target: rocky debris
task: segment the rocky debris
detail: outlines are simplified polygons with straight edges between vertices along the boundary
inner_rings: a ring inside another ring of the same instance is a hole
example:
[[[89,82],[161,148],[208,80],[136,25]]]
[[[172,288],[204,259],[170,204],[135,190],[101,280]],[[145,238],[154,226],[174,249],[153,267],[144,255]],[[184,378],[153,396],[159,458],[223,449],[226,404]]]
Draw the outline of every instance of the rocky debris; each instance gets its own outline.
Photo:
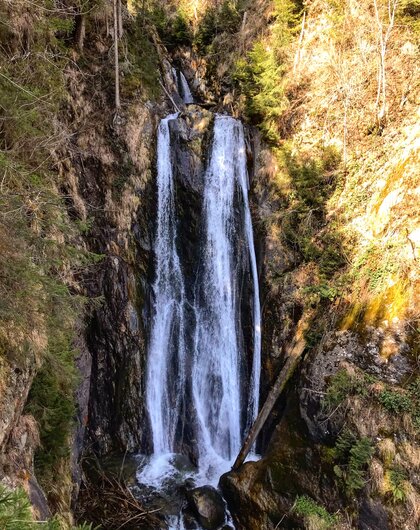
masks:
[[[216,489],[210,486],[203,486],[194,489],[187,492],[187,497],[190,504],[196,515],[198,521],[205,530],[217,530],[225,521],[225,504],[223,498]]]

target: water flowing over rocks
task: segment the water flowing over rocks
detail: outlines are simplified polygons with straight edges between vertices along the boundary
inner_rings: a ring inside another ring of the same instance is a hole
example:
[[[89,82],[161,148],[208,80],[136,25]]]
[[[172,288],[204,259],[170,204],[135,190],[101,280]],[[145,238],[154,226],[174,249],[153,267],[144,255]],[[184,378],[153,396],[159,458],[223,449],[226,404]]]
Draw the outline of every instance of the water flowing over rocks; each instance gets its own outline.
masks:
[[[242,124],[231,118],[193,108],[189,111],[167,116],[159,125],[157,166],[158,190],[157,229],[155,243],[156,264],[151,319],[151,334],[147,365],[146,397],[153,439],[153,455],[151,461],[138,476],[139,483],[149,483],[152,475],[157,482],[167,473],[161,467],[165,455],[186,452],[199,467],[199,482],[216,481],[222,472],[227,469],[239,450],[245,427],[250,425],[258,407],[260,363],[260,315],[257,271],[251,220],[248,202],[248,183],[245,139]],[[162,477],[156,476],[156,469],[161,470]]]

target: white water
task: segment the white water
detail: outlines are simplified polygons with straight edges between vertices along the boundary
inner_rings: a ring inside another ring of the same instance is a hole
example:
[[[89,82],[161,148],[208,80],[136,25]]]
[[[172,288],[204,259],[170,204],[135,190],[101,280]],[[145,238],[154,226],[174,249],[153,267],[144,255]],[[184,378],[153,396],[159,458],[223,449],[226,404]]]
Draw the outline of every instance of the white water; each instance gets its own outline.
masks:
[[[157,166],[158,204],[157,231],[155,244],[156,260],[156,279],[153,286],[154,302],[146,381],[146,400],[152,428],[154,455],[159,456],[172,452],[175,439],[175,433],[181,412],[182,402],[186,380],[185,362],[184,322],[185,318],[185,293],[184,282],[176,246],[176,228],[174,186],[172,173],[169,122],[177,118],[176,114],[167,117],[161,121],[158,132],[158,157]]]
[[[235,185],[242,190],[245,219],[245,230],[249,249],[254,288],[254,356],[249,399],[249,414],[247,423],[251,423],[256,416],[258,407],[260,360],[260,316],[257,272],[250,211],[247,197],[248,193],[245,144],[242,123],[228,116],[216,116],[214,127],[214,136],[209,166],[205,176],[204,210],[205,240],[202,252],[202,297],[196,309],[196,319],[195,346],[192,377],[194,402],[199,422],[199,459],[200,471],[210,480],[228,469],[240,450],[242,440],[241,415],[244,405],[241,401],[241,390],[245,383],[241,378],[241,368],[244,354],[241,343],[239,288],[232,241],[237,221],[234,210]]]
[[[257,415],[260,383],[261,354],[260,314],[258,278],[251,217],[248,200],[248,182],[243,124],[231,117],[216,115],[214,133],[208,168],[204,176],[203,219],[203,239],[200,253],[202,262],[198,264],[195,299],[187,300],[180,259],[176,246],[177,236],[176,201],[171,162],[170,121],[178,118],[175,114],[162,120],[158,133],[158,215],[155,245],[156,263],[156,277],[153,287],[154,296],[146,384],[146,399],[152,432],[153,454],[149,462],[138,474],[139,483],[158,488],[168,487],[173,479],[182,481],[191,476],[191,471],[180,471],[177,465],[175,452],[180,446],[180,426],[191,409],[184,410],[188,383],[192,386],[193,416],[191,420],[194,437],[197,441],[198,469],[194,476],[197,485],[210,484],[216,485],[221,474],[229,470],[240,449],[244,432]],[[254,346],[251,376],[247,381],[244,368],[246,363],[241,326],[241,310],[238,250],[235,246],[238,242],[238,234],[245,235],[253,284],[253,306]],[[191,352],[186,349],[186,304],[192,304],[195,322]],[[174,527],[181,528],[181,523],[174,523]]]
[[[194,103],[194,99],[187,81],[182,71],[172,68],[172,71],[175,84],[182,99],[185,105]]]
[[[253,295],[253,318],[254,334],[253,364],[251,377],[248,413],[248,420],[247,427],[249,429],[259,413],[260,376],[261,368],[261,316],[258,273],[251,214],[249,205],[248,196],[249,185],[247,168],[245,143],[242,123],[236,122],[237,133],[238,137],[238,147],[236,151],[236,162],[239,182],[241,187],[244,202],[245,228],[249,251],[254,292]]]

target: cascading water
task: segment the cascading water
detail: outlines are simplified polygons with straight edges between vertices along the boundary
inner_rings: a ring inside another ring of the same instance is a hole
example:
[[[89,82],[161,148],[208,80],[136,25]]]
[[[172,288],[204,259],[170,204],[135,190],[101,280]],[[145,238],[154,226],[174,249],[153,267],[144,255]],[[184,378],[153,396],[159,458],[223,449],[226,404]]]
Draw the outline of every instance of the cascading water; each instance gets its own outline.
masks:
[[[254,288],[254,358],[249,397],[248,424],[256,417],[258,407],[260,356],[260,317],[258,283],[251,219],[249,210],[245,144],[242,123],[228,116],[215,116],[214,135],[209,167],[205,174],[204,213],[205,234],[202,255],[203,260],[196,314],[195,346],[192,377],[194,402],[198,417],[200,469],[209,479],[216,478],[227,469],[240,450],[242,429],[241,424],[242,409],[241,390],[245,383],[241,378],[244,354],[241,344],[239,288],[235,261],[234,236],[238,229],[234,206],[235,190],[238,185],[242,193],[245,222],[245,232],[249,249]]]
[[[180,416],[185,385],[185,358],[184,325],[185,293],[184,282],[176,246],[176,231],[174,185],[172,175],[169,122],[177,118],[177,114],[166,117],[160,124],[158,134],[158,180],[158,203],[157,232],[155,246],[156,258],[156,279],[153,287],[154,297],[154,310],[148,356],[147,386],[146,401],[152,427],[154,455],[163,455],[173,450],[176,428]]]
[[[244,433],[258,413],[261,338],[258,279],[250,210],[248,200],[248,179],[243,125],[232,117],[215,115],[211,152],[203,179],[200,258],[197,262],[193,289],[186,290],[182,259],[178,249],[179,242],[176,193],[172,163],[171,122],[179,117],[175,114],[162,119],[158,132],[157,186],[158,190],[157,229],[155,243],[156,275],[153,287],[153,302],[146,382],[146,399],[152,434],[153,454],[149,461],[138,472],[138,483],[158,489],[190,477],[196,485],[216,484],[221,474],[228,471],[239,451]],[[239,271],[250,271],[253,285],[253,366],[248,368],[242,321],[244,304],[241,298],[243,277]],[[193,448],[198,467],[185,464],[189,457],[175,454],[183,451],[185,445]],[[184,426],[188,423],[189,439],[184,441]],[[181,528],[180,518],[173,528]]]
[[[182,99],[184,104],[188,105],[194,103],[194,98],[191,92],[190,88],[183,72],[172,67],[172,71],[175,84]]]

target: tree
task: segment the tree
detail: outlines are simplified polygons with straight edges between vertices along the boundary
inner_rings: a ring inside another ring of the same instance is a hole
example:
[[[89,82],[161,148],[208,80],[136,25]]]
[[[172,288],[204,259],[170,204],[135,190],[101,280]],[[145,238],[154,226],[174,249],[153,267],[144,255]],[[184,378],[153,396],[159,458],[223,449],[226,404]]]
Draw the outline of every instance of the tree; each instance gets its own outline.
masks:
[[[378,75],[378,86],[376,104],[378,122],[381,124],[385,116],[387,109],[386,92],[387,88],[386,69],[386,64],[387,46],[395,21],[395,16],[399,1],[400,0],[387,0],[387,4],[385,8],[386,13],[385,16],[381,15],[380,7],[378,4],[378,0],[374,0],[374,8],[378,34],[378,40],[380,60]],[[386,23],[383,18],[388,19]]]
[[[119,18],[118,13],[121,13],[121,0],[113,0],[114,8],[114,48],[115,70],[115,105],[117,113],[121,106],[120,101],[119,71],[119,49],[118,45],[119,37]]]

